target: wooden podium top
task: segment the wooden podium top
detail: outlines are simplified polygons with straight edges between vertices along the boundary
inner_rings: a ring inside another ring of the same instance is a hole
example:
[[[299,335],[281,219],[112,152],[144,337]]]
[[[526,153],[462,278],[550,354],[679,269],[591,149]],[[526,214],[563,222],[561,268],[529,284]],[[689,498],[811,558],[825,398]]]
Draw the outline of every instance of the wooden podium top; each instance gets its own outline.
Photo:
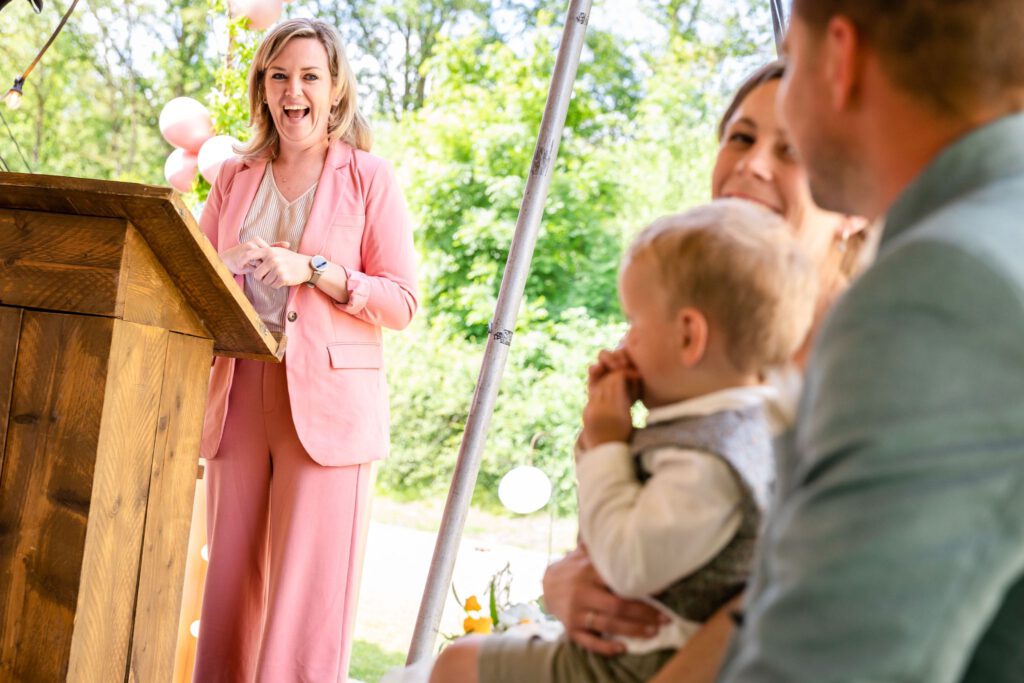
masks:
[[[0,173],[0,209],[46,212],[56,214],[124,219],[137,230],[214,340],[216,354],[272,360],[283,356],[285,342],[270,333],[209,242],[201,232],[195,219],[173,190],[167,187],[80,178],[13,173]]]

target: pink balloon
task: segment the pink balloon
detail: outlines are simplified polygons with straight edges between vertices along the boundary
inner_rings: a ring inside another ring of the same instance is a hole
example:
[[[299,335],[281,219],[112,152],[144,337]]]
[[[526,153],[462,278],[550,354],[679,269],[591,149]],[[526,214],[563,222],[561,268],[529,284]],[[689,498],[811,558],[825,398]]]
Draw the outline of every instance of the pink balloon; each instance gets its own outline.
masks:
[[[200,102],[188,97],[179,97],[171,100],[163,108],[159,117],[159,128],[165,139],[174,146],[195,152],[214,134],[210,114]]]
[[[250,28],[257,30],[263,30],[271,26],[280,18],[283,8],[283,4],[282,0],[247,0],[241,12],[249,19],[250,24]]]
[[[212,185],[215,181],[221,166],[225,161],[236,156],[232,146],[240,144],[235,138],[225,135],[219,135],[211,138],[204,143],[198,153],[198,168],[203,177]]]
[[[177,147],[167,158],[164,169],[165,178],[171,186],[183,193],[190,191],[197,172],[198,164],[197,154]]]

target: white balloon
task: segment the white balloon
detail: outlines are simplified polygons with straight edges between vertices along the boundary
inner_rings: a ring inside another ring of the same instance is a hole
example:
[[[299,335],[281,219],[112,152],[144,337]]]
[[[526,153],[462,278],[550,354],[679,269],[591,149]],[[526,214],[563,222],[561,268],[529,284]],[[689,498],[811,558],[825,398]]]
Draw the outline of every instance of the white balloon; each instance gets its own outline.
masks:
[[[171,186],[181,192],[188,192],[191,188],[192,184],[197,172],[198,159],[196,154],[180,148],[175,148],[167,158],[164,169],[165,178]]]
[[[226,135],[219,135],[211,138],[204,143],[198,153],[198,168],[203,177],[212,185],[215,181],[221,167],[224,162],[236,156],[232,146],[240,144],[234,137]]]
[[[166,103],[162,109],[159,118],[159,129],[166,140],[174,146],[193,152],[197,152],[204,142],[213,136],[214,132],[210,115],[205,106],[193,98],[185,97],[177,97]]]
[[[544,472],[534,466],[517,466],[504,475],[499,483],[498,496],[503,505],[512,512],[523,514],[528,514],[536,511],[544,507],[550,499],[552,491],[552,485],[550,480]]]

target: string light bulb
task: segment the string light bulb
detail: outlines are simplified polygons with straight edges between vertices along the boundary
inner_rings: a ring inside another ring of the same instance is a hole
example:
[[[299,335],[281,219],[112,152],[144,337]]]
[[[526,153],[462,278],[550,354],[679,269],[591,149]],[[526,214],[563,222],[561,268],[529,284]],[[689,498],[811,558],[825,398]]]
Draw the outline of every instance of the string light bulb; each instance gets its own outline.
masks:
[[[9,89],[4,98],[4,102],[10,109],[15,110],[20,108],[22,100],[22,94],[24,79],[21,75],[15,78],[13,86]]]
[[[21,105],[23,84],[31,72],[61,31],[80,0],[73,0],[54,31],[26,70],[19,76],[15,78],[13,87],[9,89],[4,98],[6,105],[12,109],[16,109]],[[38,13],[42,8],[42,0],[29,0]]]

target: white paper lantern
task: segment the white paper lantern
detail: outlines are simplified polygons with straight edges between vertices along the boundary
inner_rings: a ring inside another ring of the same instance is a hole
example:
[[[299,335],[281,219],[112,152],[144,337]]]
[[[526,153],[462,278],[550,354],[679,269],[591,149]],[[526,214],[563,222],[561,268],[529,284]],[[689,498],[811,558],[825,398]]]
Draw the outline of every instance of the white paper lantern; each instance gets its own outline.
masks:
[[[198,168],[203,177],[212,185],[215,181],[221,166],[227,160],[236,156],[232,146],[240,144],[234,137],[225,135],[219,135],[211,138],[204,143],[198,152]]]
[[[178,97],[167,102],[162,109],[159,118],[159,129],[166,140],[175,147],[182,148],[188,151],[197,152],[204,142],[213,136],[214,132],[210,115],[206,107],[196,100],[188,97]]]
[[[534,466],[517,466],[504,475],[499,483],[498,496],[503,505],[512,512],[523,514],[528,514],[536,511],[544,507],[550,499],[552,491],[552,485],[550,480],[544,472]]]

